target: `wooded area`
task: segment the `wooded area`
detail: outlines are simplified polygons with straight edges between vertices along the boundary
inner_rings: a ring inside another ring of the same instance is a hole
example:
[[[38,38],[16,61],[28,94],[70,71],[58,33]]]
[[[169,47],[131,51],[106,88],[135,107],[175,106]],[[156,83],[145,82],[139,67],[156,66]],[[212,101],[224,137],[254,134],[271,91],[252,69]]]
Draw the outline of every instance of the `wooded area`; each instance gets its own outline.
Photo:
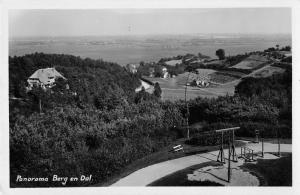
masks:
[[[10,163],[11,187],[16,186],[15,179],[17,175],[45,177],[55,174],[73,176],[93,174],[93,183],[97,183],[106,179],[110,176],[135,160],[154,152],[171,143],[176,139],[186,136],[184,118],[186,110],[184,101],[169,102],[160,100],[159,95],[148,94],[144,91],[137,93],[133,92],[140,84],[139,77],[128,72],[122,67],[117,64],[100,60],[84,59],[69,55],[36,53],[29,55],[9,58],[10,134]],[[213,99],[197,98],[188,102],[190,123],[202,123],[203,127],[199,129],[193,129],[190,134],[191,139],[196,139],[203,131],[240,125],[241,129],[237,132],[237,136],[254,136],[254,130],[258,129],[263,131],[265,137],[276,137],[278,132],[282,138],[292,138],[292,74],[291,67],[286,67],[286,71],[282,74],[274,75],[267,78],[245,78],[236,86],[235,96],[226,96]],[[45,91],[36,89],[26,93],[26,80],[36,69],[54,66],[66,79],[70,89],[65,89],[63,81],[57,81],[57,85],[50,90]],[[38,107],[39,99],[42,103],[42,112],[40,113]],[[46,186],[57,186],[57,184],[49,182]],[[35,186],[45,186],[45,183],[35,183]],[[68,182],[68,185],[84,185],[80,183],[73,184]]]

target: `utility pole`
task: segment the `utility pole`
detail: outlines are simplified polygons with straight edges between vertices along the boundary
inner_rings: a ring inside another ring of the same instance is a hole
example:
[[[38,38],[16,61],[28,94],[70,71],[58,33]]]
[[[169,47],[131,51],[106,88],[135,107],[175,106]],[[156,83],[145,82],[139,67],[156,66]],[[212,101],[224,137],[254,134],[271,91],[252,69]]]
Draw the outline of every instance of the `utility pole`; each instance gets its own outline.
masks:
[[[40,96],[39,98],[39,112],[41,115],[42,111],[42,101]]]
[[[187,77],[185,89],[185,98],[186,112],[186,121],[187,135],[187,139],[189,139],[189,132],[190,134],[189,129],[189,124],[188,120],[189,114],[189,110],[187,100],[187,84],[189,79],[190,73],[191,72],[189,72]]]

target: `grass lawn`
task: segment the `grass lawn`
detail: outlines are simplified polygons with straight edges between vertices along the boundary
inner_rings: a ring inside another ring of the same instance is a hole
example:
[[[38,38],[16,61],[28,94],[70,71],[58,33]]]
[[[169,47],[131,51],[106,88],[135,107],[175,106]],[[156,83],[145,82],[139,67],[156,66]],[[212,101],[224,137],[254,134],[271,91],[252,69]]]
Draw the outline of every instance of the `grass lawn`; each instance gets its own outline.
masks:
[[[263,186],[292,186],[292,154],[290,153],[282,153],[282,157],[276,160],[272,159],[272,160],[268,159],[264,160],[265,159],[258,159],[258,160],[257,164],[256,164],[247,163],[240,167],[246,171],[249,171],[255,175],[257,175],[261,182]]]
[[[122,171],[116,173],[109,178],[105,181],[104,181],[93,186],[108,186],[116,182],[120,179],[127,176],[132,173],[142,168],[158,163],[173,159],[196,154],[206,153],[210,151],[214,151],[219,149],[219,146],[193,146],[185,144],[186,139],[180,139],[175,142],[164,148],[163,148],[159,151],[144,157],[140,159],[135,161],[129,165],[125,167]],[[183,145],[184,151],[174,152],[171,151],[172,147],[179,144]],[[237,142],[236,145],[240,145],[245,143]]]

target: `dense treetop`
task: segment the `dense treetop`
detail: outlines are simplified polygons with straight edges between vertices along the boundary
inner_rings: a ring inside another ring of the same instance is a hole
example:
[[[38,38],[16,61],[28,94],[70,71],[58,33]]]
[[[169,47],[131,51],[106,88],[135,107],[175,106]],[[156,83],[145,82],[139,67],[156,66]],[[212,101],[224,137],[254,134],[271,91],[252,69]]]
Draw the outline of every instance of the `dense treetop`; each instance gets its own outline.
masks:
[[[49,67],[54,67],[68,79],[71,90],[76,91],[83,99],[86,93],[96,96],[104,92],[112,91],[114,92],[125,93],[126,96],[132,96],[134,92],[134,89],[140,85],[138,78],[130,74],[122,67],[115,63],[107,62],[100,60],[93,60],[88,58],[84,59],[72,55],[54,54],[35,53],[19,57],[9,57],[9,71],[10,95],[13,96],[18,97],[22,96],[22,92],[27,83],[26,81],[29,76],[34,73],[37,69]],[[85,100],[90,101],[89,99],[85,97]]]

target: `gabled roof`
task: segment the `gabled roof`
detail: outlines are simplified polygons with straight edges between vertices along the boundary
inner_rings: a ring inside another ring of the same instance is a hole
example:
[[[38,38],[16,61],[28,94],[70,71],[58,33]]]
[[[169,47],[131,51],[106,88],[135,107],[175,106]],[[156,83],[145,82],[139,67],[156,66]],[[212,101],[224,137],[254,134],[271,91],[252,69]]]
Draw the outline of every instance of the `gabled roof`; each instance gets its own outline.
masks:
[[[44,69],[39,69],[32,74],[29,78],[28,80],[38,80],[43,83],[45,84],[49,83],[50,79],[62,78],[66,80],[66,78],[61,75],[55,68],[46,68]]]

